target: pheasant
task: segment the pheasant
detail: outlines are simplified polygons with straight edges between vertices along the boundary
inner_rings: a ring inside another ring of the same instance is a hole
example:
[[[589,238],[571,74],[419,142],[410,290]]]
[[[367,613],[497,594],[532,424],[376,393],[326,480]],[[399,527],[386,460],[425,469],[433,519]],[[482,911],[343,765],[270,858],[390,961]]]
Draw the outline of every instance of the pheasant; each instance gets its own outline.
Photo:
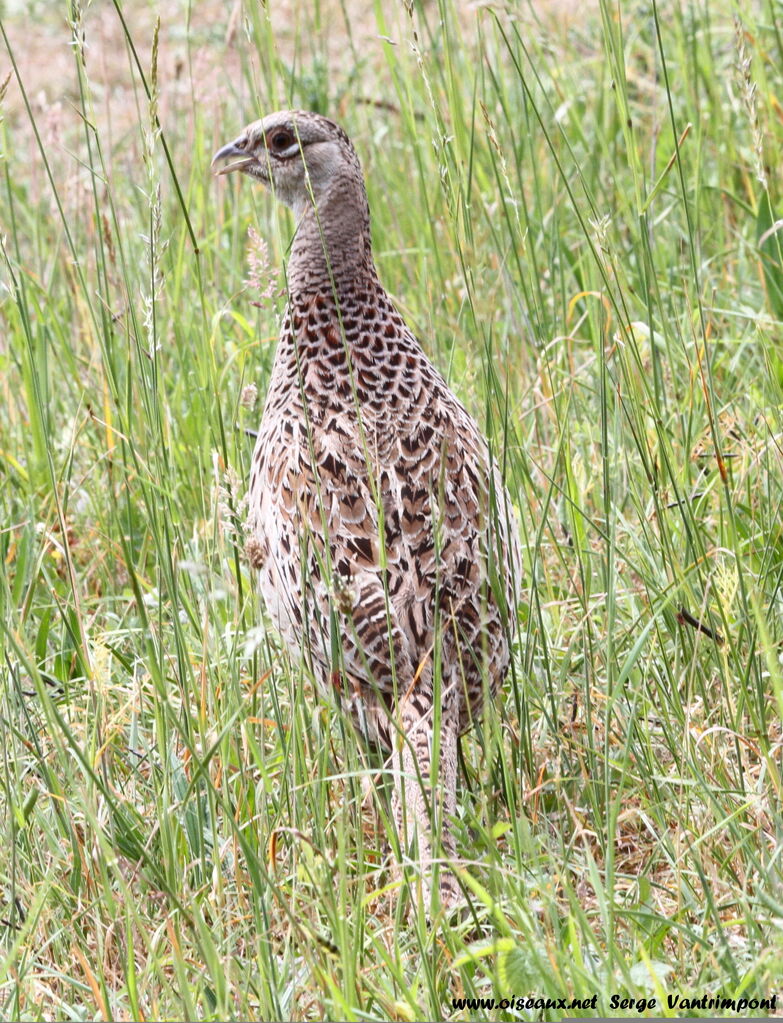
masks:
[[[275,196],[294,210],[296,228],[287,268],[288,299],[252,462],[249,487],[248,547],[268,613],[293,655],[302,656],[323,689],[335,691],[363,736],[387,752],[394,781],[392,804],[403,856],[411,854],[420,866],[428,899],[440,853],[452,864],[457,853],[451,823],[456,814],[457,742],[503,681],[509,666],[521,558],[515,516],[509,496],[478,426],[432,364],[379,281],[372,254],[369,209],[360,162],[348,135],[333,121],[311,112],[284,110],[254,122],[212,158],[217,174],[241,172],[270,186]],[[449,865],[439,870],[437,887],[444,907],[460,901],[461,889]]]

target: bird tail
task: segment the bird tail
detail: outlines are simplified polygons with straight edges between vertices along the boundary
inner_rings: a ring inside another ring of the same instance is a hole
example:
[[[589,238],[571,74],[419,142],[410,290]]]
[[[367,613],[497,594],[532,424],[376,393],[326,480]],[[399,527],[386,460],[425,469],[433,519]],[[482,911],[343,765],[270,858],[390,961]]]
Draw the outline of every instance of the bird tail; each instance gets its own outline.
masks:
[[[392,756],[394,776],[393,808],[403,857],[412,859],[420,873],[425,895],[429,901],[431,879],[437,878],[441,901],[444,906],[452,905],[461,898],[460,888],[452,870],[447,866],[439,866],[442,857],[449,861],[454,859],[456,848],[451,825],[456,809],[457,751],[459,718],[456,698],[444,698],[437,709],[432,699],[419,692],[414,692],[402,704],[399,731]]]

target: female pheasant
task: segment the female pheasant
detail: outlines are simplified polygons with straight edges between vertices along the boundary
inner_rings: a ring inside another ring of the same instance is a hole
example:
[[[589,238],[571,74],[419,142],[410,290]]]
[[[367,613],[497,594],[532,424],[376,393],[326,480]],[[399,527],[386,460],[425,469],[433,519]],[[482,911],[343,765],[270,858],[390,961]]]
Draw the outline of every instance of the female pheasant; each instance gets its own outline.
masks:
[[[254,122],[213,157],[219,175],[239,170],[271,187],[276,197],[293,209],[297,225],[287,270],[288,301],[253,459],[249,489],[251,549],[267,610],[292,653],[301,654],[323,687],[337,690],[362,734],[388,751],[395,782],[393,804],[404,855],[413,850],[427,877],[439,849],[452,859],[456,849],[449,822],[456,812],[457,740],[501,683],[508,669],[521,561],[517,531],[510,499],[478,427],[426,356],[379,281],[372,257],[368,204],[359,160],[346,133],[331,120],[310,112],[284,110]],[[442,903],[453,904],[461,894],[454,874],[445,867],[438,876]]]

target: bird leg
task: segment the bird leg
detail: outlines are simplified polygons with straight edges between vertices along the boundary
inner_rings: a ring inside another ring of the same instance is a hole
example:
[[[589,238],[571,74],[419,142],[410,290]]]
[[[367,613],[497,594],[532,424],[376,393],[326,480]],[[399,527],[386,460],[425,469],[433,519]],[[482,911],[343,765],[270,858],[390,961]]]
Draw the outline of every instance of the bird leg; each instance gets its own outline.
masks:
[[[458,715],[453,700],[445,700],[441,713],[438,749],[435,754],[433,703],[418,693],[406,700],[401,717],[401,734],[397,737],[398,748],[394,755],[395,785],[393,799],[393,809],[403,854],[412,853],[420,865],[425,902],[429,904],[434,853],[441,852],[450,860],[457,854],[450,822],[456,812]],[[444,867],[439,872],[439,886],[441,902],[444,907],[455,906],[462,898],[461,890],[452,871]],[[432,763],[437,754],[437,764]]]

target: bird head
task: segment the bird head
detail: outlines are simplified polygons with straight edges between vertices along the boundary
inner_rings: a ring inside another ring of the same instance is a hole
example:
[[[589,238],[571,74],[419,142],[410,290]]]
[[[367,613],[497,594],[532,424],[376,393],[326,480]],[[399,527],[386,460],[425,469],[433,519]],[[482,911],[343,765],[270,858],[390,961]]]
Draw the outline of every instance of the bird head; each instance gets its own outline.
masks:
[[[212,168],[217,176],[239,171],[261,181],[272,189],[280,200],[292,208],[298,217],[309,205],[319,205],[335,182],[345,178],[346,172],[353,176],[361,173],[356,155],[348,136],[337,124],[319,114],[293,110],[273,113],[248,125],[236,139],[219,149],[212,159]]]

